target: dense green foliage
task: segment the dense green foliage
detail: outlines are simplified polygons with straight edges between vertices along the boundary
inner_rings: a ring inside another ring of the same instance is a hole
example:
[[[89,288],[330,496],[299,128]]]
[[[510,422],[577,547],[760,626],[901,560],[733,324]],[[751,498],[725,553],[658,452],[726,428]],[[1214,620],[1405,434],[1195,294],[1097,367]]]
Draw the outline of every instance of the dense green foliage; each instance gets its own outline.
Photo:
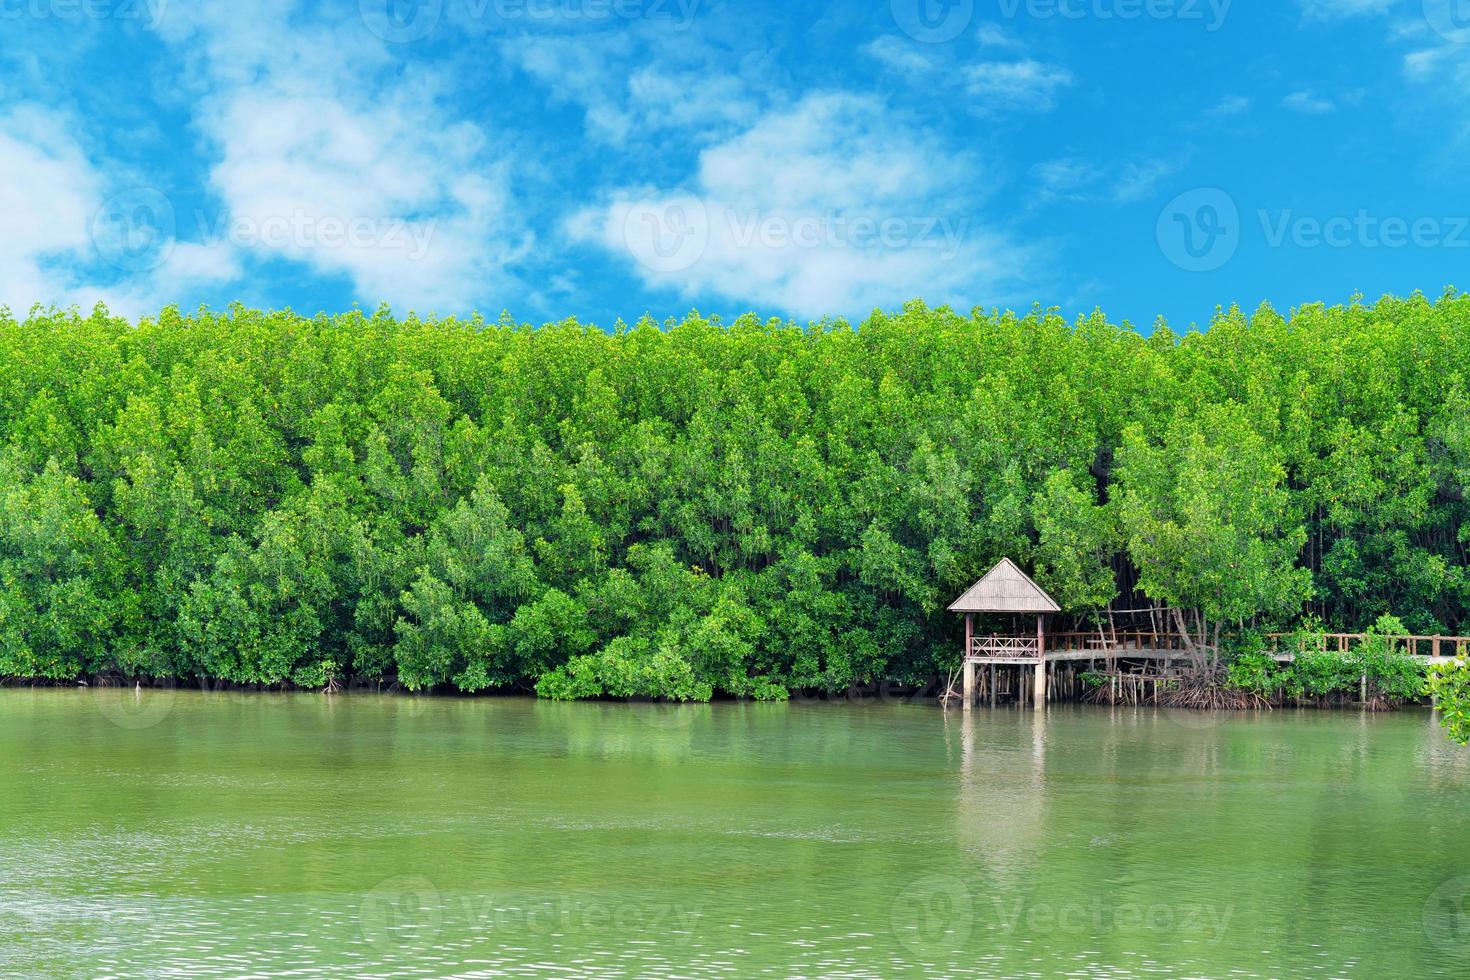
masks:
[[[863,323],[798,327],[746,317],[725,326],[697,317],[606,332],[571,322],[535,329],[506,322],[396,320],[385,312],[310,318],[242,309],[141,321],[53,312],[0,322],[0,675],[62,679],[101,673],[212,678],[238,683],[318,685],[351,677],[396,678],[409,688],[532,685],[547,697],[634,696],[703,700],[717,693],[768,698],[881,678],[920,679],[954,661],[958,624],[942,607],[1003,554],[1025,565],[1071,612],[1086,614],[1124,590],[1199,611],[1201,631],[1289,625],[1306,609],[1338,628],[1357,629],[1392,610],[1415,632],[1464,629],[1470,428],[1470,298],[1452,295],[1278,313],[1222,313],[1207,332],[1139,334],[1096,315],[1071,325],[1051,314],[966,316],[916,305]]]
[[[1440,721],[1451,738],[1463,745],[1470,744],[1470,662],[1462,658],[1430,668],[1427,689],[1440,713]]]

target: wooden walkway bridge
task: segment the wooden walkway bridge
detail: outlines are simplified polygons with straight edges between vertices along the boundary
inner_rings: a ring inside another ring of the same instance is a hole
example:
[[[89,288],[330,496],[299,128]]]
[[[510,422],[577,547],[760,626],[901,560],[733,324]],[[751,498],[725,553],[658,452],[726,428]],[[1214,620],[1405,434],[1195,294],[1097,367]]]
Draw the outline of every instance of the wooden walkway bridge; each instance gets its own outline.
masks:
[[[1400,636],[1381,636],[1377,638],[1395,641],[1407,655],[1421,658],[1432,664],[1442,664],[1466,657],[1470,650],[1470,637],[1437,635],[1404,635]],[[1362,633],[1332,633],[1323,635],[1323,641],[1319,649],[1332,649],[1342,653],[1349,652],[1353,646],[1368,638],[1370,634]],[[1272,654],[1278,661],[1291,661],[1297,651],[1282,651],[1281,646],[1292,641],[1292,634],[1267,634],[1273,643]]]
[[[1135,689],[1140,698],[1150,684],[1155,693],[1170,682],[1177,682],[1181,672],[1177,665],[1195,660],[1199,655],[1176,633],[1130,630],[1114,631],[1042,633],[1037,636],[972,636],[965,664],[966,689],[971,693],[966,703],[988,696],[993,704],[998,693],[1042,705],[1048,698],[1078,689],[1080,674],[1086,670],[1112,682],[1115,693]],[[1382,637],[1393,641],[1401,651],[1431,664],[1444,664],[1470,655],[1470,636],[1405,635]],[[1346,654],[1370,635],[1363,633],[1332,633],[1323,636],[1317,648]],[[1289,649],[1293,634],[1267,634],[1273,645],[1268,653],[1279,662],[1293,661],[1298,651]],[[1141,661],[1156,664],[1154,672],[1137,672]],[[1000,675],[996,668],[1033,668]],[[988,674],[976,675],[979,668],[988,668]],[[1133,666],[1120,668],[1120,661]]]
[[[1004,559],[948,608],[965,615],[965,640],[963,664],[963,703],[969,709],[984,689],[993,705],[1000,691],[1041,708],[1057,686],[1077,691],[1083,671],[1113,678],[1115,687],[1153,683],[1177,681],[1182,672],[1173,665],[1199,660],[1206,650],[1175,631],[1161,628],[1170,621],[1169,610],[1125,610],[1121,613],[1146,613],[1151,626],[1119,627],[1111,610],[1107,627],[1095,631],[1046,633],[1045,616],[1061,611],[1056,602],[1009,560]],[[1439,665],[1470,655],[1470,636],[1406,635],[1380,638],[1394,641],[1405,653]],[[977,613],[1035,617],[1035,632],[1022,635],[977,635],[974,628]],[[1331,633],[1320,638],[1319,649],[1347,653],[1370,636],[1365,633]],[[1300,650],[1289,649],[1295,634],[1267,634],[1272,644],[1270,655],[1280,662],[1292,661]],[[1140,672],[1141,661],[1161,665],[1154,673]],[[979,676],[980,668],[988,668],[985,676]]]
[[[1047,633],[1040,637],[972,637],[971,658],[986,663],[1032,664],[1044,658],[1047,662],[1109,659],[1131,659],[1173,661],[1190,659],[1191,653],[1178,633],[1137,630],[1103,631]],[[1470,655],[1470,637],[1442,635],[1407,635],[1378,637],[1394,641],[1403,652],[1431,663],[1447,663]],[[1319,649],[1346,653],[1371,635],[1366,633],[1324,633]],[[1293,640],[1293,634],[1272,633],[1266,635],[1272,644],[1270,654],[1279,661],[1291,661],[1298,651],[1283,650]]]

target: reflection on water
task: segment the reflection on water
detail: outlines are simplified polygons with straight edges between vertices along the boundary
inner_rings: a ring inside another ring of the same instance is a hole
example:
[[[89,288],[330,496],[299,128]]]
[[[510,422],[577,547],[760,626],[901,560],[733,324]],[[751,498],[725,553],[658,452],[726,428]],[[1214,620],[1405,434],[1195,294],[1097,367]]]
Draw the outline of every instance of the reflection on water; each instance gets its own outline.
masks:
[[[1180,718],[1149,708],[943,711],[924,705],[557,705],[517,699],[209,695],[187,691],[0,691],[0,977],[322,977],[1171,976],[1470,976],[1470,848],[1464,847],[1470,754],[1447,743],[1426,713],[1279,712]]]

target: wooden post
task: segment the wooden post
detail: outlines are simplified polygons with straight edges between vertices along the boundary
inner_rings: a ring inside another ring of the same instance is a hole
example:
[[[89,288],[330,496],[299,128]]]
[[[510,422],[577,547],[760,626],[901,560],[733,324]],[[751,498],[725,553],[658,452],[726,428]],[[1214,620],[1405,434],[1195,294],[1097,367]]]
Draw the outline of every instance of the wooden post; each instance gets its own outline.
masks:
[[[971,709],[975,699],[975,666],[971,659],[973,651],[973,613],[965,613],[965,638],[963,656],[963,686],[964,708]]]
[[[1033,688],[1035,709],[1044,709],[1046,702],[1046,690],[1047,686],[1043,616],[1037,615],[1037,647],[1038,661],[1035,667],[1034,684]]]

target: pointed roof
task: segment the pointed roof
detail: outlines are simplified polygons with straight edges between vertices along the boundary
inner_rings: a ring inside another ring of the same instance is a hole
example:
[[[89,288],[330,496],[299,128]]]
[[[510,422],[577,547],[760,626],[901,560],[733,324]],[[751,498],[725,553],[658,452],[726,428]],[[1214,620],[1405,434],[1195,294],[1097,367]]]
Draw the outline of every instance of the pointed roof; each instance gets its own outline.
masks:
[[[1003,559],[947,608],[952,612],[1046,613],[1060,611],[1059,605],[1027,575],[1007,557]]]

